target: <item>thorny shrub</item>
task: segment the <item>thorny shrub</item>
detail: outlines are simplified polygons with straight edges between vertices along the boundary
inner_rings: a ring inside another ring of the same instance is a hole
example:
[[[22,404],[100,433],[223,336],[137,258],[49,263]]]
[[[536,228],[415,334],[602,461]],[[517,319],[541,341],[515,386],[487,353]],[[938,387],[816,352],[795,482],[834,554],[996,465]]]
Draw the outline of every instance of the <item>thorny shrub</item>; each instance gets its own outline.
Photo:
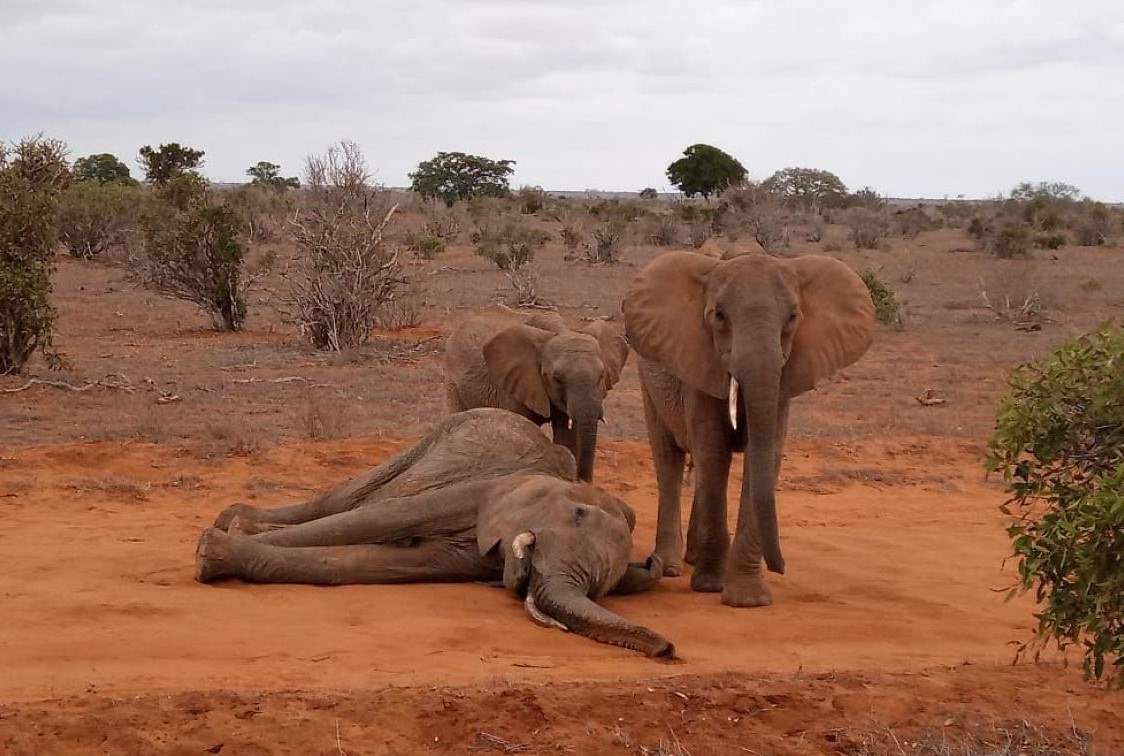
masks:
[[[368,340],[382,309],[395,300],[407,282],[401,270],[398,248],[383,236],[397,209],[386,192],[371,186],[365,159],[355,144],[343,141],[322,155],[308,158],[306,170],[307,205],[291,219],[292,237],[299,250],[294,267],[283,273],[290,285],[286,306],[304,336],[316,347],[338,351],[359,346]]]
[[[1021,366],[1012,374],[1009,391],[999,404],[995,432],[988,445],[987,469],[1001,473],[1009,494],[1001,510],[1014,519],[1007,529],[1017,563],[1018,581],[1009,595],[1032,590],[1040,606],[1035,637],[1019,645],[1019,656],[1053,641],[1061,649],[1078,644],[1084,651],[1083,668],[1086,676],[1124,686],[1124,531],[1124,363],[1124,326],[1110,325],[1065,344],[1039,362]]]
[[[500,270],[507,271],[517,270],[529,264],[533,259],[536,251],[544,245],[550,238],[549,234],[526,223],[512,219],[497,225],[486,224],[480,227],[472,236],[476,254],[493,262]]]

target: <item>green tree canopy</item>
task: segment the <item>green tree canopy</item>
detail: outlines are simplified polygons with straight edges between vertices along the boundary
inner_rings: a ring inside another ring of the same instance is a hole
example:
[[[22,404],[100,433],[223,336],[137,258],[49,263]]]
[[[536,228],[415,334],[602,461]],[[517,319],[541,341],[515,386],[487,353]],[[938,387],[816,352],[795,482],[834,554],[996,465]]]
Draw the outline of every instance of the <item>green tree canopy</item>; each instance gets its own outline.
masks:
[[[161,144],[159,148],[155,149],[148,145],[142,147],[139,151],[139,161],[145,170],[146,180],[150,183],[158,185],[164,185],[171,179],[189,170],[197,169],[203,164],[204,151],[182,146],[176,142],[165,144]]]
[[[739,161],[720,149],[707,144],[695,144],[685,149],[682,157],[669,165],[667,171],[668,180],[689,197],[700,194],[705,198],[719,193],[730,185],[741,183],[746,179],[747,171]]]
[[[281,190],[300,187],[300,180],[296,177],[284,177],[280,175],[280,165],[265,161],[260,161],[246,170],[246,174],[252,178],[251,184],[262,185]]]
[[[114,182],[132,183],[130,169],[114,155],[109,153],[101,153],[79,158],[74,162],[72,173],[75,181],[96,181],[102,184]]]
[[[839,177],[829,171],[809,168],[790,167],[776,172],[762,183],[762,187],[805,209],[816,210],[827,207],[839,207],[846,204],[848,191],[846,186]]]
[[[503,197],[510,193],[509,177],[514,171],[515,160],[492,160],[488,158],[459,152],[439,152],[433,159],[419,163],[417,170],[409,175],[412,182],[411,189],[427,199],[441,199],[450,207],[457,201],[483,196]]]
[[[1025,201],[1040,200],[1051,201],[1064,200],[1075,201],[1081,198],[1082,194],[1080,189],[1076,186],[1060,182],[1040,182],[1036,183],[1024,182],[1014,187],[1010,194],[1010,198],[1017,201]]]

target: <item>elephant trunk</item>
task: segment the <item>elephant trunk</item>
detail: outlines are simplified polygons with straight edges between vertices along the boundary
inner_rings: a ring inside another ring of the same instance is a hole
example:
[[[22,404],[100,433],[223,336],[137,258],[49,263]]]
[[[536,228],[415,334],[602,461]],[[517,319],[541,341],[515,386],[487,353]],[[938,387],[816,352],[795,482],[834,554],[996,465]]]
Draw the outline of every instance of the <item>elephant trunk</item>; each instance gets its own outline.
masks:
[[[579,480],[592,483],[599,422],[602,417],[602,405],[600,396],[593,387],[586,391],[576,393],[574,398],[568,401],[567,412],[572,420],[575,444],[574,449]]]
[[[739,542],[739,552],[745,564],[737,565],[746,571],[753,570],[762,554],[769,571],[784,574],[784,562],[780,547],[775,497],[776,477],[776,443],[778,423],[779,388],[781,366],[779,360],[774,364],[761,358],[759,353],[752,368],[737,371],[740,395],[744,406],[748,437],[743,463],[743,480],[736,537]]]
[[[533,602],[528,604],[528,611],[536,609],[568,630],[600,642],[619,646],[638,651],[652,658],[675,658],[675,647],[659,634],[645,627],[635,624],[595,603],[582,591],[572,584],[551,580],[534,580],[531,591]]]

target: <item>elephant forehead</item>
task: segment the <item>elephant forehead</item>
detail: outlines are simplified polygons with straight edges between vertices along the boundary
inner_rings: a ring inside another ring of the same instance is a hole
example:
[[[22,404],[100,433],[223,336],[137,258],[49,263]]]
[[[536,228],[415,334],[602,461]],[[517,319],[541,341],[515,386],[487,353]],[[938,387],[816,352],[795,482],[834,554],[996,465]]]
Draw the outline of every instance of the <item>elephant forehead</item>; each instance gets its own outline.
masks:
[[[716,267],[707,278],[711,288],[742,287],[750,286],[763,288],[776,287],[786,287],[791,283],[786,275],[786,269],[775,259],[767,255],[743,255],[731,259]]]
[[[592,335],[576,332],[568,332],[557,336],[547,341],[543,348],[544,355],[556,357],[573,357],[583,355],[594,357],[599,356],[600,348],[596,339]]]

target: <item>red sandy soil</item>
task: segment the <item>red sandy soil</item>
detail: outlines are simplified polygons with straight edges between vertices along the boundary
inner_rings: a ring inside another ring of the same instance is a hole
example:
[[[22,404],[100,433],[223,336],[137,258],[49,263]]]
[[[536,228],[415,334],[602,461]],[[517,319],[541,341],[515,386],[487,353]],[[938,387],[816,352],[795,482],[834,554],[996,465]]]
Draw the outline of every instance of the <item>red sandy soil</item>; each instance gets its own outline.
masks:
[[[206,460],[157,445],[113,442],[20,447],[0,459],[0,670],[0,749],[13,753],[181,751],[194,754],[221,743],[228,753],[383,753],[540,750],[597,753],[659,752],[672,753],[882,753],[867,745],[893,738],[951,737],[984,723],[1006,731],[1024,721],[1060,739],[1074,730],[1092,734],[1100,754],[1124,748],[1123,696],[1093,689],[1055,663],[1012,667],[1009,641],[1028,637],[1033,607],[1026,599],[1003,600],[1012,575],[1000,569],[1007,548],[997,507],[1003,493],[979,470],[978,449],[963,441],[901,438],[844,445],[799,441],[788,450],[779,501],[789,575],[770,577],[776,603],[770,608],[732,611],[711,594],[692,593],[685,578],[666,580],[654,594],[606,599],[611,608],[664,633],[683,657],[671,665],[531,624],[512,595],[481,585],[344,586],[201,585],[192,581],[193,542],[220,509],[239,497],[264,506],[292,501],[361,471],[406,445],[399,441],[348,441],[283,445],[253,456]],[[655,484],[644,443],[605,443],[598,470],[601,483],[637,507],[637,548],[654,543]]]

